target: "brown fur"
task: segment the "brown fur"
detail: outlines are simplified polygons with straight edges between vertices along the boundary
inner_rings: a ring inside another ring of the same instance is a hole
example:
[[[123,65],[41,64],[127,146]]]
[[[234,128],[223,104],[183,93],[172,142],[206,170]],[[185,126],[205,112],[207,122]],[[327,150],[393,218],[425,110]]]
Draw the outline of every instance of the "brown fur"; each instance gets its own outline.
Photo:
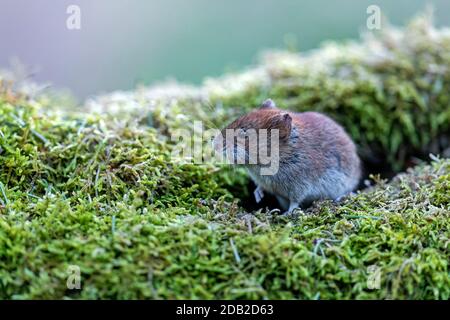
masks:
[[[264,190],[276,195],[284,208],[286,203],[299,204],[325,198],[336,199],[354,190],[360,180],[360,161],[354,144],[341,126],[325,115],[315,112],[296,113],[278,109],[271,100],[266,100],[261,107],[239,118],[226,127],[223,132],[227,129],[260,129],[279,129],[279,138],[280,162],[277,174],[270,176],[261,176],[258,172],[259,165],[246,165],[251,176],[257,185]],[[239,147],[247,150],[248,146],[241,145]],[[230,148],[229,143],[225,148]]]

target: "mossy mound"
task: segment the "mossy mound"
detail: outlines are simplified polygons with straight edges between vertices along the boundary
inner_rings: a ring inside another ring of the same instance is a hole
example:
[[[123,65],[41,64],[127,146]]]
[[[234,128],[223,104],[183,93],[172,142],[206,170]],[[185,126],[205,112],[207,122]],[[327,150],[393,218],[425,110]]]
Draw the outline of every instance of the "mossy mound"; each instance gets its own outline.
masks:
[[[449,258],[450,218],[450,159],[434,160],[431,165],[423,165],[398,176],[390,182],[375,178],[375,185],[339,203],[323,201],[292,218],[279,217],[276,211],[259,210],[250,214],[240,206],[239,198],[246,197],[248,181],[244,173],[208,163],[200,165],[178,163],[170,155],[176,143],[169,138],[176,129],[191,128],[196,119],[210,126],[218,126],[270,96],[284,107],[297,110],[314,109],[330,114],[343,124],[358,143],[365,160],[388,161],[392,167],[406,167],[412,155],[446,149],[450,118],[449,104],[450,32],[435,29],[421,18],[403,31],[389,29],[375,39],[366,39],[359,44],[329,45],[308,56],[287,53],[272,55],[259,67],[240,75],[209,81],[200,89],[175,85],[113,94],[93,99],[75,111],[49,95],[33,95],[21,88],[0,87],[0,298],[227,298],[304,298],[308,299],[351,298],[450,298]],[[78,266],[81,272],[81,290],[67,289],[70,265]]]

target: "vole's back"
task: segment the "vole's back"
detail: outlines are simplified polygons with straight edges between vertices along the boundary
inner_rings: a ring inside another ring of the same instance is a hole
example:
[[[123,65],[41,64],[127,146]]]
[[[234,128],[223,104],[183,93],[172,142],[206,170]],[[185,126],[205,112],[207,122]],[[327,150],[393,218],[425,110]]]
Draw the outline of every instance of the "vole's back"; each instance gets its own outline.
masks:
[[[330,118],[322,114],[315,112],[296,113],[278,109],[273,101],[268,99],[258,108],[232,122],[226,129],[234,129],[245,137],[247,129],[264,130],[272,130],[277,129],[279,133],[279,161],[276,173],[268,175],[261,174],[261,164],[247,166],[250,175],[258,187],[257,192],[259,199],[262,190],[274,194],[280,202],[281,206],[291,211],[299,205],[319,199],[337,199],[354,190],[358,184],[360,177],[360,161],[354,144],[342,127]],[[227,150],[231,149],[234,154],[246,155],[248,151],[245,143],[225,143]],[[215,145],[220,151],[223,139],[219,137]]]
[[[356,148],[353,142],[341,126],[325,115],[315,112],[307,112],[303,113],[292,113],[293,125],[298,131],[298,138],[294,138],[293,143],[298,147],[297,151],[305,157],[310,157],[315,169],[319,172],[332,168],[341,170],[358,179],[360,175],[360,161],[357,155]]]
[[[295,189],[290,197],[296,197],[295,194],[301,194],[306,199],[298,199],[299,202],[321,198],[330,198],[335,199],[352,191],[358,184],[360,177],[360,161],[354,144],[341,126],[325,115],[315,112],[295,113],[289,113],[292,118],[292,132],[288,144],[280,149],[281,160],[280,169],[280,177],[299,177],[288,189]]]

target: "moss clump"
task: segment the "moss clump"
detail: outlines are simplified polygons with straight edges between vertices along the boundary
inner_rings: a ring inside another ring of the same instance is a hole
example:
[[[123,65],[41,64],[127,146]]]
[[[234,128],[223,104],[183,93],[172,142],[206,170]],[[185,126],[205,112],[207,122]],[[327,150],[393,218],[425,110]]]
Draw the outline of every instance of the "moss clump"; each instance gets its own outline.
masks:
[[[450,67],[448,52],[450,35],[418,20],[403,31],[389,31],[375,39],[367,39],[358,44],[328,46],[307,57],[290,54],[277,54],[256,69],[231,78],[211,81],[201,88],[190,88],[177,85],[112,94],[89,101],[80,109],[72,110],[49,96],[33,95],[23,89],[0,85],[0,298],[228,298],[305,298],[309,299],[352,298],[407,298],[450,299],[449,257],[450,203],[449,195],[450,160],[442,159],[399,175],[389,183],[377,178],[374,186],[339,203],[321,202],[291,218],[279,217],[276,212],[260,211],[249,213],[239,206],[238,196],[245,196],[247,179],[244,174],[208,163],[201,165],[179,163],[170,156],[176,144],[169,138],[176,129],[192,129],[193,120],[201,120],[209,126],[219,126],[269,95],[277,99],[280,105],[297,110],[315,109],[327,112],[346,126],[367,158],[387,159],[392,165],[403,166],[414,152],[432,150],[432,141],[440,141],[434,148],[443,149],[449,126],[448,74],[438,71]],[[79,266],[81,273],[81,290],[67,289],[70,265]],[[371,269],[380,271],[380,283],[370,283]]]

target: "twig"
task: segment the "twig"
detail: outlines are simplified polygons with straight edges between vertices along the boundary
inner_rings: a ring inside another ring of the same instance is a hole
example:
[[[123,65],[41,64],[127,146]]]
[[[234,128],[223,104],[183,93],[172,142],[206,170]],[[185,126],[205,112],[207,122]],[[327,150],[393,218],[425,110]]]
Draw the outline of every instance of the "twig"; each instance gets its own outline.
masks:
[[[238,264],[240,264],[241,260],[241,259],[238,252],[236,247],[232,238],[228,239],[230,240],[230,244],[232,248],[235,259]]]
[[[6,195],[5,189],[3,184],[0,180],[0,189],[2,192],[2,194],[4,198],[4,203],[3,201],[2,199],[2,204],[5,205],[9,204],[9,201]]]

